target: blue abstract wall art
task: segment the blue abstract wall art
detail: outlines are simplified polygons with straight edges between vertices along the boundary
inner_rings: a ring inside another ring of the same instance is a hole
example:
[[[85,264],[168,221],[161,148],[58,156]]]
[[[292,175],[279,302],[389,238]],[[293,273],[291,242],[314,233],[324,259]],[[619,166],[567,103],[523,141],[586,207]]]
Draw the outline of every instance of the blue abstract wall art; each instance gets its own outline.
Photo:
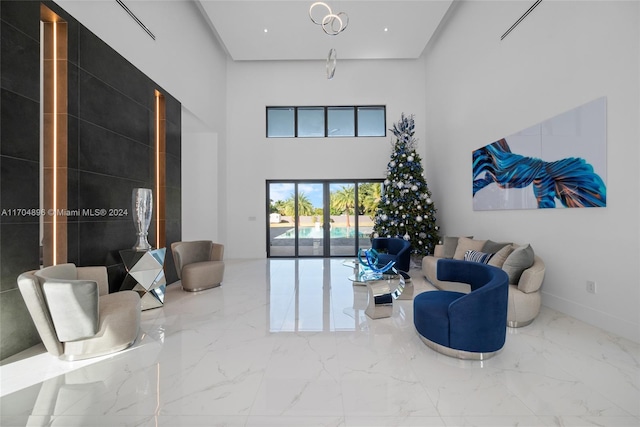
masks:
[[[606,98],[600,98],[515,134],[473,151],[473,210],[564,208],[606,207]]]

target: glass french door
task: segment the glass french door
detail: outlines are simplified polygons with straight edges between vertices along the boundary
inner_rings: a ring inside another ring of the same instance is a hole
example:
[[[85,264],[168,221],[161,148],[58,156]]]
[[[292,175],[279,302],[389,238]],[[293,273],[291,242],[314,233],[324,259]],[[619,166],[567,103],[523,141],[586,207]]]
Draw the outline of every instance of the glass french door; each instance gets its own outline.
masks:
[[[296,180],[298,181],[267,181],[267,222],[268,226],[267,247],[268,257],[310,257],[355,256],[359,248],[369,248],[375,211],[381,192],[381,182],[376,180],[362,181],[347,180],[333,181],[324,180],[318,181]]]
[[[297,256],[324,256],[324,240],[325,236],[323,224],[324,207],[323,184],[316,182],[297,183],[296,201],[297,201],[296,221],[297,227]]]

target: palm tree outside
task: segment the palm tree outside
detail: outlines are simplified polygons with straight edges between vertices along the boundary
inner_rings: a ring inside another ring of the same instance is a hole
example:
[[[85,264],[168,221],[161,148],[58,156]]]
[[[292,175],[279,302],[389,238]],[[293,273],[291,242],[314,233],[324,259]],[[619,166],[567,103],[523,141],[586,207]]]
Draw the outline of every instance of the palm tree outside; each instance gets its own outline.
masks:
[[[331,193],[330,203],[332,208],[346,215],[346,224],[347,228],[351,228],[350,221],[350,215],[354,212],[355,206],[355,185],[343,185],[340,190],[337,190]]]
[[[313,204],[305,193],[302,191],[298,193],[298,216],[310,216],[314,214],[315,208]]]
[[[316,211],[312,203],[309,199],[304,192],[298,192],[298,216],[308,216],[312,215]],[[281,205],[282,212],[281,213],[286,216],[295,217],[295,195],[292,193]]]
[[[363,183],[359,186],[358,196],[359,202],[359,209],[363,215],[368,215],[372,220],[375,216],[376,210],[381,197],[381,184],[377,182],[369,182]]]

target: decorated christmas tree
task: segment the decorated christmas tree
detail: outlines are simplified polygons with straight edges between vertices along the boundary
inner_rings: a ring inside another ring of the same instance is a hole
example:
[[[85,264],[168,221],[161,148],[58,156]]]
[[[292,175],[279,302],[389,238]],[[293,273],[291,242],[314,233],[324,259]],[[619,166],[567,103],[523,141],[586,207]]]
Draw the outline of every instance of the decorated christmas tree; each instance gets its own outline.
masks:
[[[439,234],[435,216],[436,210],[424,177],[420,156],[416,151],[415,126],[413,116],[406,117],[402,113],[401,120],[389,130],[394,134],[395,140],[387,169],[387,177],[384,182],[383,192],[378,205],[374,221],[373,237],[400,237],[411,242],[412,254],[421,256],[433,253],[435,245],[439,243]]]

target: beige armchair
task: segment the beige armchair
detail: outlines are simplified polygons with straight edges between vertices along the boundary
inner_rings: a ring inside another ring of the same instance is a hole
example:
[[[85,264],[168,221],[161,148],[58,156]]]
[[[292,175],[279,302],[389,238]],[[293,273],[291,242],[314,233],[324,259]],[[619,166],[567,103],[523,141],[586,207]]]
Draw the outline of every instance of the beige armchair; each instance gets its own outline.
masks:
[[[138,293],[133,291],[125,291],[109,294],[106,267],[77,267],[73,264],[61,264],[21,274],[18,278],[18,286],[41,339],[49,353],[62,359],[71,361],[100,356],[120,351],[132,345],[137,338],[140,325],[141,302]]]
[[[224,245],[206,240],[201,241],[177,242],[171,243],[171,248],[178,277],[181,281],[182,286],[185,291],[193,292],[220,286],[223,279],[225,265],[223,261]]]

